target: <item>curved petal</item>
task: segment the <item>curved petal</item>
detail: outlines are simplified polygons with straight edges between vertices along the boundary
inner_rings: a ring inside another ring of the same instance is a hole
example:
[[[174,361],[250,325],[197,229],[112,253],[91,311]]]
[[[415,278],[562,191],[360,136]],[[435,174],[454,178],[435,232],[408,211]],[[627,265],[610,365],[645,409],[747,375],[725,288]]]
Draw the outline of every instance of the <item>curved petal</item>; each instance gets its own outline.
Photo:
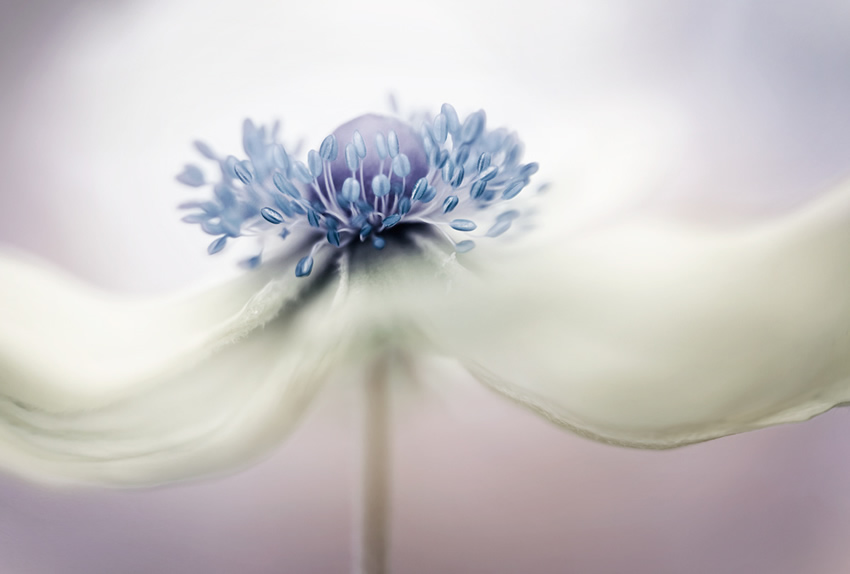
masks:
[[[187,477],[237,465],[273,445],[292,426],[335,358],[321,295],[309,292],[310,281],[299,281],[271,265],[207,292],[157,301],[121,300],[92,290],[57,271],[17,258],[0,256],[0,463],[19,473],[41,479],[140,485]],[[316,304],[304,303],[311,296]]]
[[[476,273],[457,273],[452,292],[444,296],[420,322],[443,353],[456,356],[485,384],[561,425],[605,442],[649,448],[666,448],[774,424],[808,419],[850,398],[850,187],[845,185],[794,214],[758,227],[734,231],[684,227],[646,215],[566,239],[530,256],[508,256]]]

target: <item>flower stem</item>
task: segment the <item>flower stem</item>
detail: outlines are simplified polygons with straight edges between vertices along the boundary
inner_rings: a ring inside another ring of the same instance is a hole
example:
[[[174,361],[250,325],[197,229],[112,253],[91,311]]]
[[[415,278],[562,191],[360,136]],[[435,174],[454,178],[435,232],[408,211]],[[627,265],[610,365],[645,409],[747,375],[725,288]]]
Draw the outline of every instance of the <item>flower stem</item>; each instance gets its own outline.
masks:
[[[389,540],[390,438],[389,432],[390,420],[390,395],[388,381],[390,367],[388,357],[377,361],[373,370],[363,386],[364,395],[363,399],[362,457],[359,528],[354,531],[359,534],[353,574],[387,574],[388,568],[387,563]]]

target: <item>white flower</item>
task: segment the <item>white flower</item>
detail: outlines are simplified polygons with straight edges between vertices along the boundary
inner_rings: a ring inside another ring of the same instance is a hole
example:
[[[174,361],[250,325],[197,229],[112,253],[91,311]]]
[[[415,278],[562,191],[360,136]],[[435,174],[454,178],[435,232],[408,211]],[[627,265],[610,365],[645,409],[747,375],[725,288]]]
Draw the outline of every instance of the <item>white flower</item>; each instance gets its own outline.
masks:
[[[333,127],[368,109],[377,93],[395,89],[412,107],[452,100],[469,113],[481,105],[520,133],[552,188],[540,203],[534,228],[480,243],[474,251],[453,256],[433,240],[414,252],[389,244],[382,252],[326,261],[327,272],[296,279],[292,260],[262,266],[210,291],[159,300],[129,301],[105,296],[43,265],[9,255],[0,259],[0,464],[29,477],[123,484],[149,484],[218,471],[253,460],[284,437],[327,376],[356,371],[385,352],[447,356],[487,385],[565,427],[599,440],[645,448],[666,448],[779,423],[803,420],[850,399],[850,291],[850,189],[847,185],[782,215],[730,227],[699,225],[646,203],[656,185],[684,160],[675,154],[693,138],[686,111],[656,95],[627,91],[600,101],[600,92],[571,92],[571,82],[607,63],[603,52],[584,67],[573,62],[582,41],[564,39],[563,20],[616,22],[619,16],[597,8],[563,8],[556,14],[518,13],[484,24],[484,2],[418,11],[411,30],[406,7],[335,3],[323,12],[313,5],[235,7],[186,4],[142,6],[102,26],[57,68],[91,76],[85,83],[46,79],[48,91],[62,86],[80,101],[78,113],[58,110],[63,133],[82,133],[95,152],[44,150],[48,161],[61,157],[71,188],[77,179],[121,194],[126,206],[172,183],[164,179],[180,163],[191,138],[233,134],[242,116],[265,113],[294,118],[286,133],[303,133],[312,147]],[[534,23],[535,41],[506,34]],[[161,245],[173,232],[150,232]],[[195,27],[171,29],[173,21],[193,22]],[[221,136],[214,148],[236,140]],[[144,205],[130,219],[149,214]]]

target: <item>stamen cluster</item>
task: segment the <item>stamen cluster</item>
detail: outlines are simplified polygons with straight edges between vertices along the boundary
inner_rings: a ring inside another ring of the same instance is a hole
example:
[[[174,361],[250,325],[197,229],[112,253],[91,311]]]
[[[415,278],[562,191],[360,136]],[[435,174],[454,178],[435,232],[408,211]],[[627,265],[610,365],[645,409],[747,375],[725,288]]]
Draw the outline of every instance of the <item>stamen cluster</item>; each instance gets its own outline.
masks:
[[[461,122],[453,107],[445,103],[436,117],[422,122],[418,131],[407,122],[383,116],[365,115],[345,124],[324,139],[318,149],[308,151],[306,163],[293,158],[278,139],[278,123],[270,129],[255,126],[249,119],[243,123],[243,145],[247,158],[219,157],[203,142],[194,143],[203,156],[218,163],[221,179],[212,184],[213,196],[210,200],[186,202],[180,207],[193,210],[182,221],[199,225],[203,231],[217,237],[207,248],[210,255],[222,251],[230,240],[242,236],[276,236],[282,239],[298,233],[313,243],[295,267],[296,277],[310,275],[317,252],[326,245],[341,249],[355,242],[370,242],[375,249],[383,249],[392,230],[407,224],[427,224],[442,233],[458,252],[467,252],[476,246],[471,238],[455,242],[448,229],[471,234],[484,219],[490,225],[484,236],[495,237],[507,231],[520,213],[515,209],[499,209],[526,187],[539,166],[535,163],[520,164],[523,147],[516,135],[504,129],[487,130],[484,110],[472,113]],[[188,164],[176,179],[192,188],[208,185],[199,167]],[[262,252],[243,262],[250,268],[261,262]]]

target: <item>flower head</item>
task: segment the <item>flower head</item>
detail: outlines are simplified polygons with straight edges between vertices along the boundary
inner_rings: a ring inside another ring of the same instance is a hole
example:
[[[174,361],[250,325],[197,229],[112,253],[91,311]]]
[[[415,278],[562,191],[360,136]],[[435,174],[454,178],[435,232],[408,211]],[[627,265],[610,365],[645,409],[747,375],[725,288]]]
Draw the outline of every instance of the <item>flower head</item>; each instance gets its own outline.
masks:
[[[496,237],[507,231],[520,213],[508,203],[527,187],[538,167],[536,163],[520,163],[523,147],[517,136],[504,129],[488,130],[484,110],[470,114],[462,122],[452,105],[444,104],[438,116],[418,118],[420,129],[407,122],[376,114],[363,115],[344,124],[307,153],[306,163],[291,156],[278,138],[279,123],[270,128],[256,126],[248,119],[243,124],[243,146],[247,159],[217,155],[203,142],[195,142],[200,154],[217,162],[221,176],[213,185],[213,199],[184,203],[181,207],[194,211],[182,219],[188,223],[199,224],[204,232],[217,236],[208,247],[210,255],[222,251],[230,239],[247,235],[295,242],[307,251],[294,266],[297,277],[310,275],[317,252],[324,247],[345,248],[356,243],[369,243],[376,249],[384,249],[388,238],[435,232],[446,238],[458,252],[468,252],[476,246],[472,239],[453,240],[448,228],[469,235],[486,222],[484,237]],[[194,188],[206,185],[202,169],[188,164],[177,180]],[[246,267],[255,267],[261,263],[262,251],[243,262]]]

